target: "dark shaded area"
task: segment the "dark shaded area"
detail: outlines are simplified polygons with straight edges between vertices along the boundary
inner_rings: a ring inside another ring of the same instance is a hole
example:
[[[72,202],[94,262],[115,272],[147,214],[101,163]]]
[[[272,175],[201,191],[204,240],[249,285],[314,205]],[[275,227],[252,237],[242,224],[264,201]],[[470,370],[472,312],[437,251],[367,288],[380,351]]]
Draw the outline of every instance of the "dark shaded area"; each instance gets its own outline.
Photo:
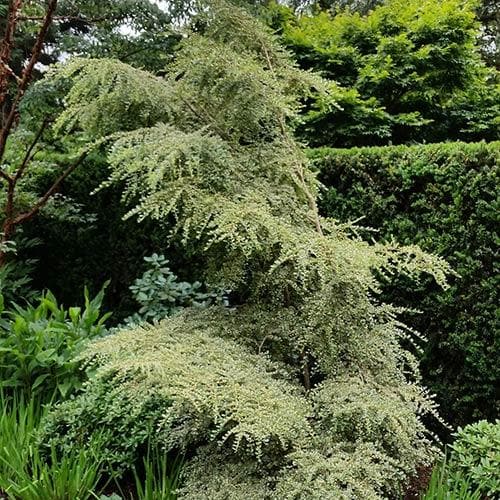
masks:
[[[402,244],[419,244],[423,249],[443,256],[460,276],[450,278],[450,289],[442,291],[431,280],[424,277],[418,284],[400,277],[385,287],[384,298],[398,305],[421,309],[422,314],[406,314],[405,321],[428,338],[422,361],[424,381],[438,397],[443,418],[457,427],[482,418],[491,420],[498,417],[500,406],[500,339],[498,297],[499,278],[498,241],[498,179],[500,160],[500,142],[470,144],[454,143],[407,147],[363,148],[348,150],[317,149],[311,152],[319,172],[320,179],[327,187],[321,205],[323,213],[343,221],[364,217],[360,224],[378,229],[376,238],[383,240],[393,237]]]
[[[40,244],[26,250],[20,257],[38,260],[32,275],[34,288],[51,290],[62,303],[69,305],[81,303],[82,288],[88,285],[92,296],[100,289],[105,281],[110,280],[105,296],[105,309],[114,312],[110,322],[114,324],[137,311],[137,306],[128,287],[143,273],[145,266],[143,258],[155,252],[166,255],[173,271],[183,279],[190,279],[198,272],[187,265],[185,253],[167,240],[173,225],[147,220],[139,223],[135,218],[123,220],[128,208],[121,200],[120,185],[105,189],[90,195],[107,177],[108,169],[104,157],[95,154],[66,181],[59,194],[69,198],[77,213],[72,217],[53,217],[45,211],[23,228],[23,237],[30,239],[35,238],[40,240]]]

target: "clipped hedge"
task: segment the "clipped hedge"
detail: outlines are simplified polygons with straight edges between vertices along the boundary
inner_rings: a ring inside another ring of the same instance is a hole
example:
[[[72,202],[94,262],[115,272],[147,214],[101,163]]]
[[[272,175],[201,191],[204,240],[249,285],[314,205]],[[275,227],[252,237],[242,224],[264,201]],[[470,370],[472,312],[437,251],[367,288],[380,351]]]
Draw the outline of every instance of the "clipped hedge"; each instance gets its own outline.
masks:
[[[425,346],[422,361],[424,381],[438,396],[443,416],[454,425],[463,425],[479,418],[493,419],[498,416],[500,407],[500,339],[498,297],[498,221],[499,217],[498,178],[500,162],[500,142],[458,143],[345,149],[314,149],[310,154],[319,171],[319,177],[326,187],[321,207],[325,214],[341,220],[352,220],[363,217],[359,224],[377,229],[379,238],[394,238],[402,243],[417,243],[425,250],[437,253],[446,258],[460,276],[451,278],[450,289],[443,291],[430,281],[397,283],[400,288],[397,294],[394,282],[388,285],[384,293],[394,303],[420,309],[422,314],[406,316],[405,321],[426,335],[429,341]]]

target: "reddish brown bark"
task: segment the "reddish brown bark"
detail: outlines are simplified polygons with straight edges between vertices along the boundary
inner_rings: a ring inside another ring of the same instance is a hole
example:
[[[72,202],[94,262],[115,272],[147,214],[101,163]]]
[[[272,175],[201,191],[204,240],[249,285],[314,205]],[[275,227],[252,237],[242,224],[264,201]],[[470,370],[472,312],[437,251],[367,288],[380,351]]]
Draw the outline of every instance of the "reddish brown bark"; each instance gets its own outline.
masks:
[[[36,63],[39,61],[47,34],[51,25],[57,5],[57,0],[49,0],[45,14],[41,19],[42,23],[31,51],[31,55],[19,78],[11,69],[11,60],[16,28],[20,18],[23,0],[11,0],[5,33],[0,45],[0,106],[4,112],[0,132],[0,164],[4,156],[8,138],[16,124],[19,106],[31,81]],[[41,138],[48,121],[45,121],[27,150],[22,162],[14,173],[10,173],[0,168],[0,178],[3,182],[6,190],[6,200],[4,212],[1,243],[7,242],[13,236],[16,226],[30,219],[39,212],[53,194],[58,190],[61,183],[83,160],[85,155],[81,156],[74,164],[69,166],[54,182],[44,195],[26,212],[19,214],[15,214],[15,199],[17,183],[25,173],[32,158],[35,146]],[[11,100],[7,99],[11,82],[14,77],[17,87]],[[5,253],[0,250],[0,268],[5,262]]]
[[[22,0],[11,0],[9,8],[8,18],[5,33],[0,45],[0,106],[2,106],[7,96],[9,85],[9,79],[13,76],[13,72],[10,67],[11,56],[14,40],[14,35],[22,5]]]

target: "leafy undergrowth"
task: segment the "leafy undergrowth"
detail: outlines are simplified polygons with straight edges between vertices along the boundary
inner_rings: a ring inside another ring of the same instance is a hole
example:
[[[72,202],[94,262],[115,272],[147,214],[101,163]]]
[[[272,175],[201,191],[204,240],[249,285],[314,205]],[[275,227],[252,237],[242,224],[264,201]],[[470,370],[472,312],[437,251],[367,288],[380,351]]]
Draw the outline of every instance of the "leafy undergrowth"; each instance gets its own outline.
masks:
[[[166,500],[175,498],[174,491],[178,486],[182,463],[181,459],[172,460],[159,450],[151,447],[147,450],[139,463],[123,477],[114,476],[99,457],[102,444],[98,436],[84,448],[76,448],[63,455],[58,454],[53,447],[48,456],[41,452],[38,437],[38,428],[49,407],[42,405],[38,399],[28,400],[19,394],[8,398],[2,394],[0,398],[0,498],[12,500],[85,500],[89,499],[130,500]]]

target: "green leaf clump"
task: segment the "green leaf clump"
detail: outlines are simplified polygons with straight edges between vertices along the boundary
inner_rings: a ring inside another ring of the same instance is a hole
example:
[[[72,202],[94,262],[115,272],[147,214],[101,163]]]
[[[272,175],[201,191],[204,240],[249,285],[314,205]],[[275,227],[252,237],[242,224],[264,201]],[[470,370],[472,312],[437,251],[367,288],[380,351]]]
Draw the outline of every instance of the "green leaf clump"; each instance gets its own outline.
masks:
[[[37,305],[28,304],[24,308],[15,304],[5,310],[3,306],[3,298],[0,293],[0,350],[0,386],[8,392],[19,391],[30,396],[35,395],[48,399],[55,395],[65,398],[81,387],[83,376],[74,357],[80,353],[88,341],[103,335],[106,331],[104,324],[111,313],[101,314],[101,309],[104,292],[104,287],[92,300],[85,288],[85,307],[66,307],[59,304],[51,292],[43,293]]]

